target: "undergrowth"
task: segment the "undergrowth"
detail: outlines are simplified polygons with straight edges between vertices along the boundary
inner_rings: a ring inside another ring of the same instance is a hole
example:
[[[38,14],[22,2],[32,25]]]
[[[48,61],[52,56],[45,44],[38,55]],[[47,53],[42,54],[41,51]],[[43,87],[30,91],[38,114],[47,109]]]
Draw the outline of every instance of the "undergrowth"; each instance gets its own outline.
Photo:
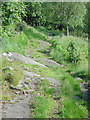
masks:
[[[2,66],[2,81],[0,81],[0,84],[4,87],[2,88],[6,87],[4,85],[5,81],[6,81],[14,86],[16,86],[21,78],[23,77],[22,72],[22,67],[23,65],[27,67],[32,71],[42,76],[43,77],[47,77],[54,78],[58,80],[59,80],[60,85],[58,89],[60,90],[60,92],[56,94],[56,102],[53,98],[53,93],[55,92],[55,88],[52,87],[45,79],[42,81],[38,81],[38,89],[35,93],[40,93],[40,95],[34,98],[32,102],[33,102],[32,107],[32,117],[35,118],[85,118],[88,116],[87,105],[87,104],[83,99],[83,96],[81,93],[80,87],[78,82],[74,80],[73,76],[75,77],[79,77],[82,79],[86,79],[86,77],[88,81],[87,60],[88,56],[87,47],[87,42],[86,42],[79,38],[71,36],[67,38],[67,37],[60,33],[60,31],[50,31],[55,37],[51,36],[54,38],[50,42],[52,45],[50,54],[52,59],[67,66],[68,67],[64,68],[52,66],[49,67],[44,69],[39,66],[35,65],[21,64],[20,63],[16,61],[12,62],[6,61],[8,60],[3,59]],[[3,48],[2,52],[17,52],[23,55],[25,55],[25,51],[28,47],[32,49],[32,50],[37,48],[39,44],[38,40],[48,41],[47,36],[48,38],[47,32],[50,32],[48,31],[49,30],[42,27],[40,27],[36,29],[32,27],[27,27],[23,26],[23,29],[16,34],[12,36],[8,36],[8,34],[7,33],[3,33],[2,40],[2,48]],[[43,57],[47,57],[39,53],[42,51],[37,51],[31,54],[32,58]],[[4,70],[6,66],[10,66],[11,67],[15,69],[13,70],[8,69]],[[6,96],[3,96],[4,101],[5,99],[9,100],[10,98]],[[82,98],[82,99],[78,100],[74,97],[81,96]],[[10,74],[8,73],[12,73],[13,76],[9,76]],[[56,110],[56,111],[55,115],[52,111],[53,111]]]

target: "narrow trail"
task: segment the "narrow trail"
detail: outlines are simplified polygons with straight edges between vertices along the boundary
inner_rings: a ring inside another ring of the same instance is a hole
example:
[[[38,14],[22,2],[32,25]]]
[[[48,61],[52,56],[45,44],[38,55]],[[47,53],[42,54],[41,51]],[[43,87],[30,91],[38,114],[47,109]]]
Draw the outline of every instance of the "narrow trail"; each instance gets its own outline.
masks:
[[[59,81],[53,78],[45,77],[45,78],[35,73],[31,72],[27,70],[23,70],[23,74],[24,78],[23,76],[24,79],[20,80],[19,84],[15,88],[11,86],[12,93],[16,95],[16,97],[15,98],[11,98],[10,102],[8,102],[2,101],[2,118],[31,118],[30,101],[33,97],[34,96],[36,96],[36,94],[33,94],[32,96],[32,91],[37,91],[37,86],[38,80],[40,80],[47,79],[47,80],[56,90],[55,95],[57,92],[61,92],[58,89]],[[16,60],[23,63],[30,64],[39,65],[41,67],[45,68],[46,66],[50,67],[51,66],[56,65],[60,67],[64,67],[63,65],[59,64],[56,62],[52,60],[50,60],[46,58],[36,58],[32,59],[27,57],[25,57],[17,53],[6,53],[8,54],[3,54],[3,55],[7,60],[11,61]],[[44,50],[48,51],[48,49],[46,50],[45,48],[49,46],[50,46],[52,45],[47,42],[39,40],[40,43],[37,49],[34,49],[35,51],[40,50]],[[87,96],[87,94],[86,90],[83,85],[83,83],[80,83],[81,91],[83,92],[84,96]],[[28,89],[24,91],[20,88],[25,87]],[[39,62],[43,62],[41,63],[43,64],[39,63]],[[35,61],[40,61],[38,62]],[[48,52],[47,53],[48,55]]]
[[[2,118],[31,118],[30,113],[31,112],[30,109],[30,101],[33,97],[31,93],[33,92],[31,91],[36,91],[37,89],[37,84],[38,80],[40,80],[47,79],[47,80],[50,84],[51,85],[57,90],[55,91],[59,91],[57,89],[57,87],[59,84],[58,80],[57,80],[53,78],[45,77],[46,78],[39,76],[41,75],[36,74],[32,72],[28,72],[27,70],[23,70],[24,79],[20,80],[19,84],[14,88],[15,87],[10,86],[11,90],[13,94],[16,94],[16,97],[15,98],[11,98],[11,100],[7,102],[3,101],[2,102]],[[42,67],[47,67],[43,64],[41,64],[37,62],[32,59],[25,57],[17,53],[7,53],[2,55],[8,60],[12,62],[15,60],[16,60],[23,63],[30,64],[38,65]],[[36,50],[40,50],[45,47],[49,46],[51,45],[47,42],[41,41],[39,39],[40,44],[38,49]],[[28,89],[24,91],[20,88],[25,87]],[[37,95],[32,94],[35,96]],[[50,65],[50,62],[49,63]]]
[[[30,118],[30,103],[29,102],[31,98],[31,96],[25,97],[25,99],[23,95],[23,98],[22,96],[23,100],[21,100],[18,102],[10,104],[11,103],[3,103],[2,108],[2,117],[5,118]],[[12,101],[14,101],[13,99]]]

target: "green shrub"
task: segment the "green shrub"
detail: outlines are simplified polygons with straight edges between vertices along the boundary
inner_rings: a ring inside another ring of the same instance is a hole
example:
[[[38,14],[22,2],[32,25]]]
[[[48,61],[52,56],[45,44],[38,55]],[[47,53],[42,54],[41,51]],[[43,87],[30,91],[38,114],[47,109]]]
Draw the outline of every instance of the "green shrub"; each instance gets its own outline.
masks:
[[[80,52],[77,51],[77,47],[76,49],[74,45],[75,43],[72,41],[71,41],[68,46],[67,49],[68,55],[67,60],[70,62],[78,62],[80,59]]]
[[[53,58],[58,62],[64,61],[71,62],[75,63],[83,59],[87,59],[88,57],[88,46],[87,42],[86,42],[80,38],[78,37],[68,36],[70,37],[65,36],[59,37],[61,36],[57,36],[53,38],[52,43],[52,48],[50,54],[52,57]]]

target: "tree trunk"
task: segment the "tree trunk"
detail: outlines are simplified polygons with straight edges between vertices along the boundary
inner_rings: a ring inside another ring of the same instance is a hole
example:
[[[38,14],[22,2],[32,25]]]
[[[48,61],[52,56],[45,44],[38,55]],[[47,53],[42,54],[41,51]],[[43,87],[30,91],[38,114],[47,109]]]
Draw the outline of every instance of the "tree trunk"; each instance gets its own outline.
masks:
[[[69,36],[69,26],[67,24],[67,36]]]

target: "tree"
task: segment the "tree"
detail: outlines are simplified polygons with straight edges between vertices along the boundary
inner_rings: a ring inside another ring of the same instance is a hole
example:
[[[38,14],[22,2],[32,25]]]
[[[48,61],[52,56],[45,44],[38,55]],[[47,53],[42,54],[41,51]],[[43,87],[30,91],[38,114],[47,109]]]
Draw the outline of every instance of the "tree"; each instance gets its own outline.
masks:
[[[54,21],[58,21],[58,24],[62,24],[67,27],[67,35],[69,35],[69,26],[73,28],[74,30],[74,27],[80,26],[84,27],[84,22],[83,22],[85,14],[86,14],[86,10],[85,3],[80,3],[68,2],[65,2],[61,3],[56,3],[54,6],[59,9],[56,9],[56,18],[55,16],[56,20]]]
[[[42,15],[41,11],[42,7],[41,8],[42,3],[34,2],[28,2],[30,3],[26,3],[26,7],[27,5],[26,10],[26,17],[24,17],[24,20],[29,24],[35,27],[36,26],[37,28],[38,24],[39,26],[42,20]]]
[[[2,7],[1,5],[2,9],[2,26],[6,26],[12,24],[14,24],[15,21],[21,21],[22,17],[22,15],[25,15],[25,4],[21,2],[17,3],[13,2],[2,2]]]

